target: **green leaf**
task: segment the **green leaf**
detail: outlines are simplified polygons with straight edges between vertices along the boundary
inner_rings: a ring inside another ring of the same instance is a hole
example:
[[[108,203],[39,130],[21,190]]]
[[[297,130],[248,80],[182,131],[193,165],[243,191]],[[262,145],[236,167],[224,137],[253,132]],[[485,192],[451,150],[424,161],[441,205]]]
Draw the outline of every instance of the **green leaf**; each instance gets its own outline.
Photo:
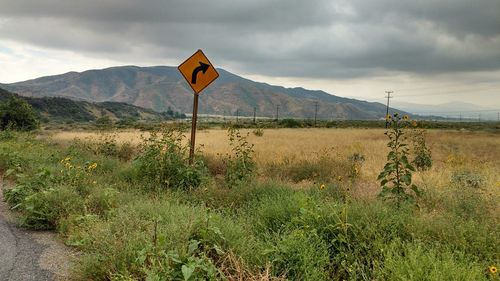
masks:
[[[195,265],[193,264],[188,265],[190,266],[182,265],[181,269],[184,279],[184,281],[188,281],[191,277],[194,272],[195,268]]]
[[[411,174],[406,174],[402,176],[402,178],[403,182],[407,185],[410,185],[411,183]]]
[[[191,240],[191,241],[188,248],[188,255],[191,255],[198,249],[200,242],[196,240]]]
[[[421,192],[419,188],[415,185],[414,184],[410,187],[411,189],[411,191],[412,189],[419,198],[421,196]]]

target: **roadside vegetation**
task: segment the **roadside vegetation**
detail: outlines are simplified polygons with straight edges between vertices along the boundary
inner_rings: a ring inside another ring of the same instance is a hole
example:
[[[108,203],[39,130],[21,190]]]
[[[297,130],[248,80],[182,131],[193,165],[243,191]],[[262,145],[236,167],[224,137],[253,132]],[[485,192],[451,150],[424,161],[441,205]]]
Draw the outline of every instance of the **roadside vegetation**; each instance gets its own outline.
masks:
[[[68,246],[81,250],[73,275],[75,280],[499,280],[497,268],[500,264],[500,139],[497,134],[485,132],[465,132],[460,139],[443,137],[442,133],[429,133],[405,116],[390,116],[391,126],[384,137],[384,130],[355,130],[339,139],[319,137],[326,144],[323,150],[317,148],[314,134],[331,134],[331,129],[316,131],[255,129],[243,130],[233,127],[224,131],[225,139],[215,138],[212,143],[225,143],[222,149],[208,143],[198,148],[194,165],[187,165],[188,150],[184,127],[174,125],[164,125],[134,141],[119,139],[117,134],[104,130],[90,138],[62,141],[44,131],[31,133],[0,131],[0,169],[10,187],[4,191],[4,198],[18,215],[20,224],[27,228],[56,230]],[[271,143],[280,136],[286,139],[287,147],[274,147],[284,155],[278,157],[270,151],[260,151],[259,143]],[[301,154],[301,145],[312,147],[317,153]],[[222,135],[220,129],[205,132],[207,138]],[[301,134],[304,144],[293,141],[292,134]]]

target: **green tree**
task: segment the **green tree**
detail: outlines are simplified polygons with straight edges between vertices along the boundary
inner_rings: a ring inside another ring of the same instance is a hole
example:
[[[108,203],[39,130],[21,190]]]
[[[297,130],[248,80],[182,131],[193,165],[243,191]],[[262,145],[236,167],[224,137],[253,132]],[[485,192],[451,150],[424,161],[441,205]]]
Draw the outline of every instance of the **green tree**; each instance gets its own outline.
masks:
[[[32,107],[27,102],[20,98],[15,96],[11,96],[4,103],[0,104],[0,130],[13,129],[13,130],[28,131],[37,129],[39,126],[39,121]]]

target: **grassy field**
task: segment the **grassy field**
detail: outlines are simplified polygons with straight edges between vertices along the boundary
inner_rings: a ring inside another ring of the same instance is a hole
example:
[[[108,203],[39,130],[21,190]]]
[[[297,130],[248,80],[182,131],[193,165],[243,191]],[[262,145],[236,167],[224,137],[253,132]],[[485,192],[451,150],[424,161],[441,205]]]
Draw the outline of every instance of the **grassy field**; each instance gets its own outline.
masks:
[[[399,205],[376,196],[382,191],[377,178],[386,162],[388,138],[381,129],[264,129],[261,137],[251,128],[233,132],[232,146],[226,130],[212,129],[198,131],[197,144],[201,146],[194,166],[186,165],[186,138],[175,132],[157,136],[137,131],[84,132],[44,131],[34,134],[3,134],[0,146],[0,168],[15,185],[4,196],[19,216],[20,224],[33,229],[56,229],[67,244],[82,251],[82,255],[72,276],[78,280],[386,280],[498,280],[498,273],[494,272],[500,261],[500,136],[494,133],[451,130],[429,130],[425,141],[432,152],[432,169],[413,172],[413,181],[423,192],[415,201]]]

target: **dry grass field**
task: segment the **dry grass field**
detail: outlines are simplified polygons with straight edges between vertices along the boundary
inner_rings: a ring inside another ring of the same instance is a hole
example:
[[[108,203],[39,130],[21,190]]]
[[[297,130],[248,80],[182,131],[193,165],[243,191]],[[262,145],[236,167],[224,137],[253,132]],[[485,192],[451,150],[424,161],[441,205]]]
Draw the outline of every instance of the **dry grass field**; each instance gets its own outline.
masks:
[[[255,136],[249,128],[241,130],[242,134],[248,134],[248,141],[254,145],[255,159],[261,170],[273,163],[278,165],[284,161],[295,162],[306,160],[314,162],[326,155],[333,158],[344,159],[355,152],[364,156],[365,160],[362,167],[361,180],[355,190],[367,194],[371,197],[380,190],[375,178],[384,166],[388,149],[386,145],[387,139],[383,129],[331,129],[319,128],[317,129],[265,129],[263,137]],[[490,187],[496,193],[500,193],[500,136],[492,133],[450,130],[430,130],[427,134],[427,141],[432,153],[434,167],[431,170],[417,174],[414,180],[418,183],[431,184],[438,187],[448,184],[453,171],[460,168],[469,169],[485,176]],[[49,131],[45,134],[54,141],[61,143],[68,143],[76,139],[91,141],[98,141],[104,135],[111,135],[120,143],[128,142],[137,146],[141,141],[141,137],[147,137],[149,133],[133,130],[119,130],[111,133],[76,131]],[[229,153],[230,148],[226,130],[220,129],[209,129],[197,131],[197,146],[201,147],[204,154],[215,156],[221,154]]]

